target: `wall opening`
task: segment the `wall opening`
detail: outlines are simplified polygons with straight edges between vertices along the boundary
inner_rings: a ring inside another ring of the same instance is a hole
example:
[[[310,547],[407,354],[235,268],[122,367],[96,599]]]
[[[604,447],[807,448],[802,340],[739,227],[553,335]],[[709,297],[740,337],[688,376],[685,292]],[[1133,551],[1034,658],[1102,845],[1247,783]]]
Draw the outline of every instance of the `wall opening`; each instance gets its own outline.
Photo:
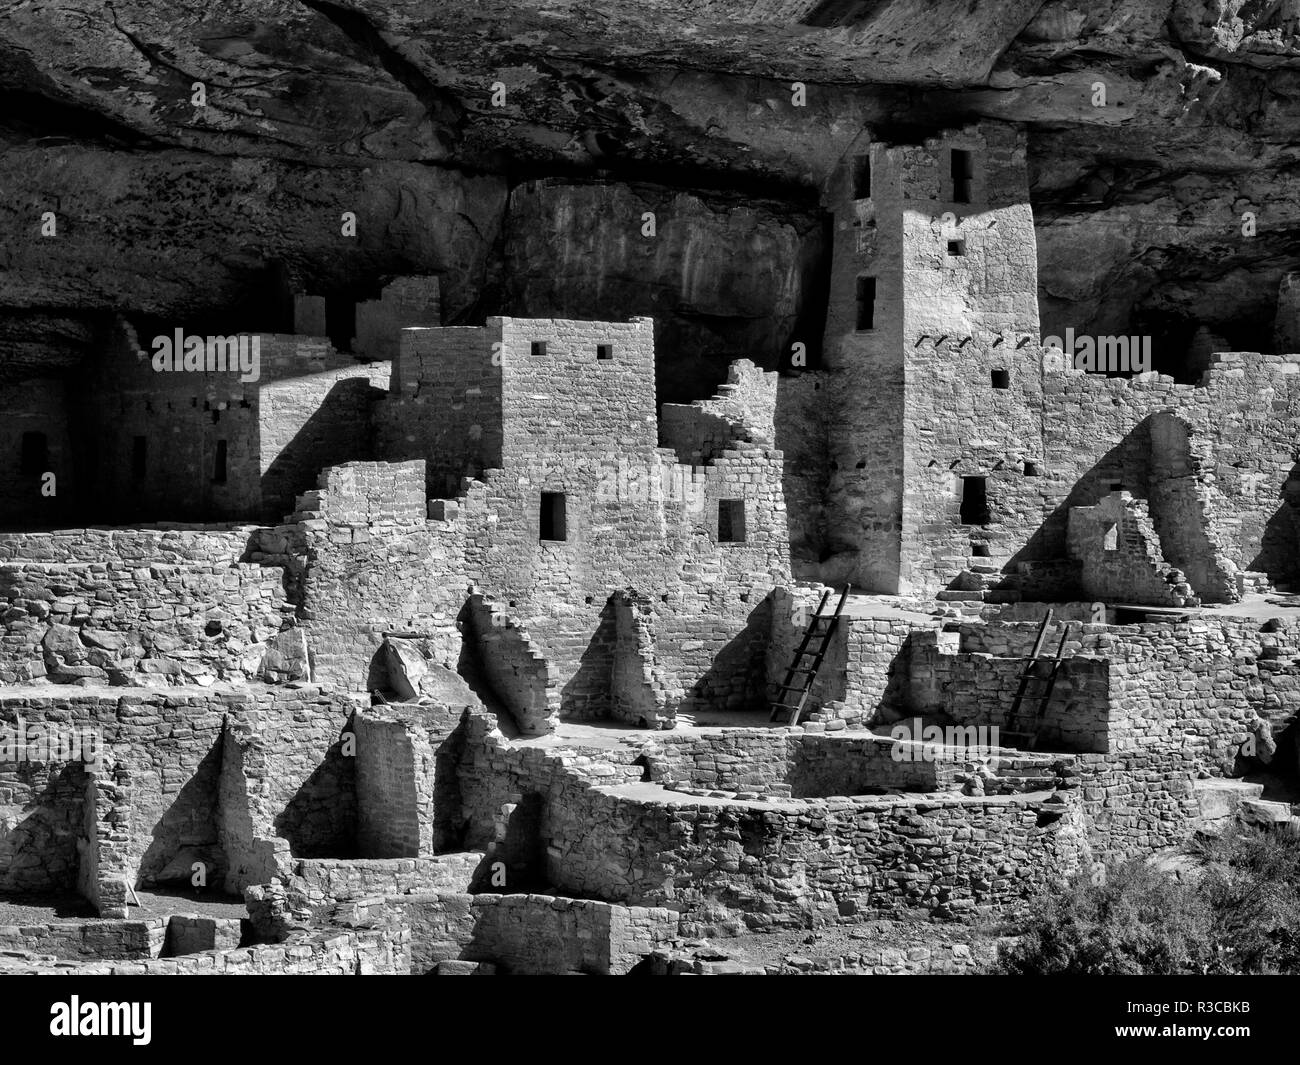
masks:
[[[865,199],[871,197],[871,169],[870,156],[865,153],[854,158],[852,169],[853,195],[855,199]]]
[[[20,474],[26,476],[38,476],[46,472],[48,461],[48,443],[46,434],[36,431],[30,431],[22,433],[20,456]]]
[[[1039,475],[1039,469],[1037,463],[1030,461],[1026,461],[1024,464],[1024,476],[1029,477],[1035,477]]]
[[[1103,532],[1103,549],[1106,551],[1118,551],[1118,525],[1115,523],[1110,523],[1105,528]]]
[[[971,152],[966,150],[953,149],[950,153],[950,165],[953,188],[953,202],[960,203],[971,203],[973,173],[973,156]]]
[[[876,279],[872,277],[858,277],[856,293],[857,307],[856,330],[861,331],[866,331],[874,328],[874,315],[876,292]]]
[[[1009,371],[1002,369],[996,369],[991,372],[991,382],[993,388],[1002,390],[1009,389],[1010,385],[1010,376]]]
[[[566,497],[564,493],[556,492],[541,492],[539,531],[539,541],[567,541],[566,504]]]
[[[225,484],[227,480],[227,440],[217,440],[216,445],[212,479],[213,483]]]
[[[342,297],[328,297],[326,301],[326,334],[335,348],[342,352],[351,352],[356,333],[356,304],[354,300]]]
[[[973,525],[988,525],[990,518],[987,495],[987,479],[983,476],[966,476],[962,479],[962,492],[960,510],[960,520],[962,524]]]
[[[131,477],[135,480],[142,480],[146,477],[147,459],[147,438],[143,436],[134,436],[132,440],[131,471]]]
[[[547,355],[547,342],[543,341],[532,341],[530,347],[531,355],[539,357]]]
[[[744,499],[733,499],[719,501],[718,524],[718,542],[745,542],[746,538]]]
[[[955,239],[947,241],[947,254],[951,257],[960,257],[965,255],[966,251],[966,242],[962,239]]]
[[[606,343],[604,344],[598,344],[596,350],[597,360],[613,360],[613,345]]]

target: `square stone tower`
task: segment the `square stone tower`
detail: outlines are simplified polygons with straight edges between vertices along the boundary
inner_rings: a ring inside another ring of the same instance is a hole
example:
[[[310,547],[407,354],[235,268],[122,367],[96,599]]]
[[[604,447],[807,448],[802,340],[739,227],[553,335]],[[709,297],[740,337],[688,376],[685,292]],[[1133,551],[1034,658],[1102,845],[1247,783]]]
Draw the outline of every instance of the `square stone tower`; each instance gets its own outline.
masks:
[[[1000,530],[1009,515],[1041,508],[1040,494],[1030,482],[1041,472],[1041,371],[1034,226],[1029,203],[1023,135],[1009,127],[987,124],[947,133],[919,144],[872,143],[845,163],[828,192],[836,224],[824,357],[836,406],[832,425],[827,538],[829,579],[847,579],[863,591],[927,594],[949,586],[973,558],[996,558],[1013,547]]]

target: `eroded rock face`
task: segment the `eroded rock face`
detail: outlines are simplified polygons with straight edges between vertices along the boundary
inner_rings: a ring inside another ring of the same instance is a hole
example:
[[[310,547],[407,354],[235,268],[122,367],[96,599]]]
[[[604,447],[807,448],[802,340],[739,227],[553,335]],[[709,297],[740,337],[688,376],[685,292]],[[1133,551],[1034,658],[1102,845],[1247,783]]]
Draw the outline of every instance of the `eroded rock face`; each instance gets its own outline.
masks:
[[[272,281],[287,276],[299,290],[366,296],[396,273],[439,274],[446,323],[472,322],[494,312],[621,318],[647,312],[659,321],[661,400],[707,396],[730,358],[747,356],[774,367],[796,338],[817,332],[825,249],[821,192],[836,165],[868,136],[931,131],[981,115],[1029,127],[1044,327],[1155,335],[1158,368],[1175,369],[1200,324],[1238,348],[1270,348],[1279,281],[1294,262],[1300,211],[1293,179],[1300,125],[1300,39],[1294,7],[1227,0],[976,0],[972,3],[630,0],[564,6],[537,0],[231,0],[227,3],[72,0],[62,5],[13,5],[0,16],[0,228],[0,374],[11,380],[96,358],[112,313],[247,330],[281,326]],[[639,207],[665,219],[653,249],[642,242]],[[56,212],[58,236],[40,236],[40,215]],[[342,212],[357,212],[356,238],[340,234]],[[806,84],[806,107],[792,102],[794,81]]]

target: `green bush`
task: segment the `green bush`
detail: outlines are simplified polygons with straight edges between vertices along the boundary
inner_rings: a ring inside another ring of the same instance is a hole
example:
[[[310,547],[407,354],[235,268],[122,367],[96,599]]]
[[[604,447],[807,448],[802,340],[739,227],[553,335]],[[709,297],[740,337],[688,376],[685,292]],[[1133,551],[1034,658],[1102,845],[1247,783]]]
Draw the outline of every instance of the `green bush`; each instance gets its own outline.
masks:
[[[1041,897],[1019,929],[1016,943],[1003,947],[991,972],[1014,975],[1096,974],[1300,973],[1300,837],[1243,830],[1215,839],[1199,840],[1188,849],[1196,865],[1183,879],[1138,861],[1079,871],[1061,891]]]

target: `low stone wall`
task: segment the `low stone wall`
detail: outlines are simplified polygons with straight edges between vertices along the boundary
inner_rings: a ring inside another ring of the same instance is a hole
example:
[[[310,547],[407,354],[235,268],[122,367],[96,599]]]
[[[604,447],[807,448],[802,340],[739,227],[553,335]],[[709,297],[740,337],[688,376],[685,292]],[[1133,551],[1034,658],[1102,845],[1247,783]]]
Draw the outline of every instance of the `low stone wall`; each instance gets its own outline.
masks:
[[[863,794],[891,789],[927,792],[956,787],[957,765],[940,753],[936,758],[922,751],[919,744],[904,744],[868,733],[808,733],[753,729],[728,729],[702,734],[667,735],[647,743],[643,749],[650,780],[670,786],[689,786],[733,792],[792,796],[797,798]]]
[[[955,634],[918,633],[912,643],[909,672],[909,702],[914,712],[943,714],[956,723],[1012,732],[1037,732],[1039,747],[1079,752],[1107,751],[1111,704],[1110,662],[1080,655],[1062,659],[1049,703],[1044,707],[1040,705],[1052,665],[1044,660],[1029,666],[1027,660],[949,650],[956,642]],[[1021,685],[1021,675],[1028,668],[1034,673],[1019,709],[1013,717],[1011,712]]]
[[[332,903],[379,895],[399,895],[445,891],[455,892],[466,890],[483,860],[483,854],[468,852],[428,858],[372,859],[313,859],[297,862],[294,889],[303,893],[311,904]]]
[[[651,802],[590,790],[585,803],[568,794],[548,811],[548,854],[550,879],[573,893],[636,905],[671,905],[684,911],[684,931],[729,927],[804,926],[874,915],[892,916],[925,913],[932,917],[969,918],[1013,911],[1078,866],[1087,849],[1079,800],[1041,794],[992,798],[904,796],[802,801],[791,805]]]
[[[677,936],[679,915],[667,908],[625,906],[599,901],[530,894],[454,894],[410,895],[360,901],[346,916],[372,920],[381,916],[392,926],[409,930],[412,974],[427,974],[441,962],[451,960],[494,963],[501,972],[512,975],[571,973],[623,975],[661,944]]]
[[[146,959],[159,957],[166,939],[168,921],[162,917],[148,920],[105,920],[49,923],[18,926],[0,926],[0,950],[29,952],[53,957],[61,960],[100,959]]]
[[[93,975],[396,975],[410,972],[409,947],[404,928],[377,930],[330,929],[293,935],[287,942],[226,950],[210,950],[178,957],[136,961],[60,964],[53,958],[32,956],[30,966],[19,964],[5,967],[5,973],[35,973],[84,976]]]

